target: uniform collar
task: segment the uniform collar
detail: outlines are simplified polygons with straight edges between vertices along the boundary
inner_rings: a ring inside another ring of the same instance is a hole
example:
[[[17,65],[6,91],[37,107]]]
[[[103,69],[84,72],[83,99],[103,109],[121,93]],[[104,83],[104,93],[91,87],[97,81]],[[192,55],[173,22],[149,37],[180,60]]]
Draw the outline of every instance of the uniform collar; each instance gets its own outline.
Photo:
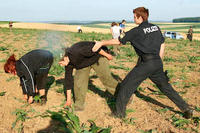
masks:
[[[143,21],[139,26],[147,25],[148,23],[148,21]]]

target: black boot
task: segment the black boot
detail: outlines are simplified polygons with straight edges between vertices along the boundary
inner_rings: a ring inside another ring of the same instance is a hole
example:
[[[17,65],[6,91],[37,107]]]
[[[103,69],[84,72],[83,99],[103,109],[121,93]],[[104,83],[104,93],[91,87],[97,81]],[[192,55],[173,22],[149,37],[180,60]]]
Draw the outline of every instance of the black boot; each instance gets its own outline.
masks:
[[[184,112],[184,117],[187,119],[192,118],[193,114],[193,110],[191,109],[189,109]]]

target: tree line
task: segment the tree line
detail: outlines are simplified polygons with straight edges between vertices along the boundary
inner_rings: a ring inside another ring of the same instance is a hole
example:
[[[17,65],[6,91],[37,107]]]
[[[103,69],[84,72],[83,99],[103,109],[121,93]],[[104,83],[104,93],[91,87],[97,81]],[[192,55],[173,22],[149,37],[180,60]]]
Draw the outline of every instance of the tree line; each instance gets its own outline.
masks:
[[[200,22],[200,17],[188,17],[186,18],[179,18],[173,19],[173,23],[184,22]]]

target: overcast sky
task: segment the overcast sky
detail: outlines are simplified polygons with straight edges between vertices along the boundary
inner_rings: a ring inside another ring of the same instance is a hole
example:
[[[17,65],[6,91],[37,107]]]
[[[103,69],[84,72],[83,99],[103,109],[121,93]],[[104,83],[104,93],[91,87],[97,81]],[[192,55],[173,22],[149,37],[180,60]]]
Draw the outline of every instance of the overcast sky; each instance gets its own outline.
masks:
[[[173,18],[188,17],[200,17],[200,0],[0,0],[0,21],[10,21],[8,20],[17,21],[69,21],[73,20],[80,21],[94,21],[117,20],[121,21],[123,19],[129,20],[133,20],[133,15],[132,10],[137,7],[142,6],[148,8],[150,13],[149,20],[156,21],[172,21]]]

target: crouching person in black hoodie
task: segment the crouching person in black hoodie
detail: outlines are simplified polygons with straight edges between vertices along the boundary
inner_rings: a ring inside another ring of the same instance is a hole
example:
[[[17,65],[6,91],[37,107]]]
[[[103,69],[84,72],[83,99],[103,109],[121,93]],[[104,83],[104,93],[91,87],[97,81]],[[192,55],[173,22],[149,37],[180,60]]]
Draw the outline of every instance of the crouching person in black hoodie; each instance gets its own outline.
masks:
[[[10,56],[4,66],[4,69],[6,73],[10,73],[16,75],[20,78],[20,85],[21,85],[24,97],[24,99],[28,101],[29,104],[33,103],[33,96],[39,92],[41,100],[44,102],[46,102],[45,88],[47,76],[48,76],[49,69],[50,69],[53,62],[53,54],[50,52],[46,50],[36,49],[38,50],[33,50],[29,52],[23,56],[18,60],[16,60],[14,54]]]

